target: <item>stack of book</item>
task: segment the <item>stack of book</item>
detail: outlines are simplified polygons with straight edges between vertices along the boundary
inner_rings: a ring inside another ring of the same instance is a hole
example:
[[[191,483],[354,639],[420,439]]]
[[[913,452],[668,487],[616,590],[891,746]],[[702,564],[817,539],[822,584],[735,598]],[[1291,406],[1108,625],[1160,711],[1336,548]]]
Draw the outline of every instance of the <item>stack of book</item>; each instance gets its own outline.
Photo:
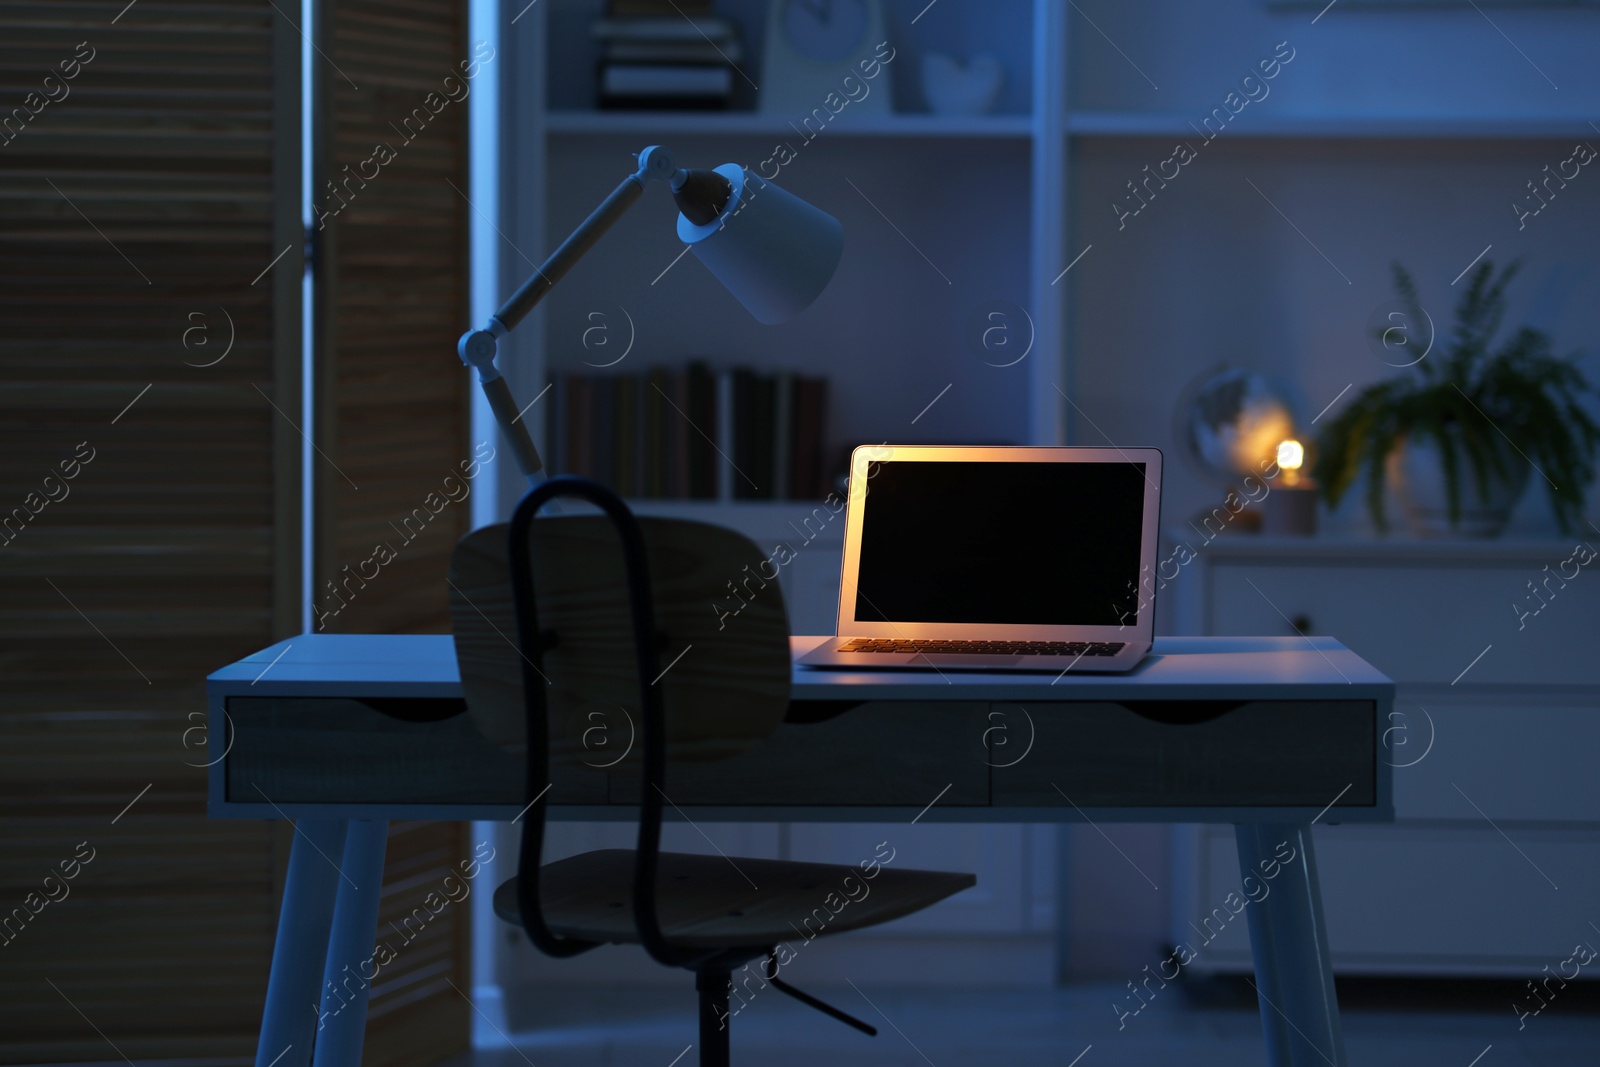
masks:
[[[544,453],[549,470],[595,479],[629,498],[722,500],[812,500],[824,498],[829,488],[824,452],[827,380],[785,372],[769,375],[742,368],[717,372],[698,361],[680,369],[656,367],[639,374],[556,373],[553,377]]]
[[[734,89],[734,65],[744,58],[736,23],[711,14],[711,0],[611,0],[607,15],[595,21],[592,32],[601,45],[599,69],[599,106],[603,108],[690,109],[726,108]]]

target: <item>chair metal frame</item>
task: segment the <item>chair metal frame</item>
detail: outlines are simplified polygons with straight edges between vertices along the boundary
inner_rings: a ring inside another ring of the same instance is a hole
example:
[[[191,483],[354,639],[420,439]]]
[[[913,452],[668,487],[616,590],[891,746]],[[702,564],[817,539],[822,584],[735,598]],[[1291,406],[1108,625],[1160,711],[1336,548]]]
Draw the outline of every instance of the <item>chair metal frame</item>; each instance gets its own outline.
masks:
[[[511,519],[509,561],[527,716],[526,779],[530,805],[524,816],[518,871],[518,906],[524,930],[538,949],[554,957],[570,957],[599,946],[595,943],[557,936],[545,922],[539,890],[549,777],[548,707],[537,664],[549,642],[539,628],[529,546],[530,529],[541,507],[559,497],[578,497],[602,509],[618,532],[625,564],[643,720],[643,786],[640,803],[633,889],[634,919],[642,947],[659,964],[695,971],[699,1003],[698,1020],[702,1067],[729,1067],[730,1053],[728,1007],[732,968],[772,947],[752,951],[717,949],[694,954],[671,945],[662,932],[656,902],[666,759],[665,708],[659,681],[659,649],[647,554],[638,520],[615,493],[587,479],[565,476],[543,482],[523,497]]]
[[[570,957],[598,946],[594,943],[559,937],[546,925],[538,890],[549,783],[548,709],[544,689],[546,681],[537,668],[547,641],[539,626],[529,547],[530,529],[540,508],[558,497],[578,497],[602,509],[618,532],[624,560],[633,626],[643,725],[643,790],[640,804],[633,894],[634,916],[641,943],[652,958],[666,966],[693,968],[701,959],[669,944],[661,929],[655,897],[663,807],[666,755],[665,714],[662,690],[648,680],[659,677],[659,651],[647,555],[638,521],[624,502],[611,491],[586,479],[564,476],[545,481],[525,495],[511,518],[509,560],[527,713],[526,780],[531,806],[524,818],[518,873],[518,901],[524,928],[536,946],[551,956]]]
[[[513,514],[509,528],[509,571],[514,602],[526,717],[526,792],[530,799],[524,814],[517,879],[517,903],[522,926],[536,947],[553,957],[570,957],[597,947],[599,943],[557,936],[545,921],[539,892],[549,779],[548,709],[541,655],[560,638],[540,630],[529,546],[532,524],[542,506],[560,497],[577,497],[597,506],[618,532],[625,568],[643,720],[642,782],[633,885],[634,921],[641,945],[658,964],[695,971],[702,1067],[727,1067],[730,1055],[728,1013],[732,969],[765,954],[765,977],[774,988],[873,1037],[877,1029],[779,979],[775,944],[689,951],[669,943],[662,930],[655,900],[663,813],[667,743],[663,690],[659,685],[659,643],[646,547],[638,520],[620,497],[603,486],[585,479],[564,475],[544,482],[524,495]]]

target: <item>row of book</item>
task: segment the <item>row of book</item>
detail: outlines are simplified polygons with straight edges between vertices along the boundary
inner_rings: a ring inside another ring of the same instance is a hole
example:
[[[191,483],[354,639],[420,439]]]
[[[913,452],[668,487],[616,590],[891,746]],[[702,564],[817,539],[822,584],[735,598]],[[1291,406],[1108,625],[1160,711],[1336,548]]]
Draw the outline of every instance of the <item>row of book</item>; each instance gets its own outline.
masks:
[[[735,65],[744,58],[737,24],[711,13],[711,0],[612,0],[605,16],[593,22],[592,35],[600,43],[599,80],[599,103],[602,108],[631,108],[712,109],[726,107],[734,90]]]
[[[786,372],[764,374],[745,368],[716,371],[698,360],[682,368],[657,367],[638,374],[558,373],[553,376],[545,448],[546,467],[556,472],[592,478],[631,498],[722,500],[814,500],[827,496],[831,474],[824,455],[828,383],[822,378]]]

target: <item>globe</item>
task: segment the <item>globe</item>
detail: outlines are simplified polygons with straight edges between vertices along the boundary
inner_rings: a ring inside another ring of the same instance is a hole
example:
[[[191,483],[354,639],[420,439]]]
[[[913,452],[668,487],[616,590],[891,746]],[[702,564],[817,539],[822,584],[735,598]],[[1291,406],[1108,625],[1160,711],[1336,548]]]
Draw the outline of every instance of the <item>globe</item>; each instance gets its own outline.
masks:
[[[1295,437],[1294,418],[1289,401],[1271,381],[1255,372],[1233,367],[1205,375],[1189,390],[1180,411],[1178,437],[1197,466],[1221,482],[1231,482],[1247,474],[1260,472],[1262,463],[1274,460],[1279,442]]]

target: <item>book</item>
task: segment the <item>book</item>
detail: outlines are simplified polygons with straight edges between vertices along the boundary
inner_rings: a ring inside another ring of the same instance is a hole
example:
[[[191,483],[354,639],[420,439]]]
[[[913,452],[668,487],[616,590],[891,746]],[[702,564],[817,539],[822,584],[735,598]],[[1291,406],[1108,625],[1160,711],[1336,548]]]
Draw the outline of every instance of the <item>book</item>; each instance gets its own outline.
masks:
[[[568,387],[571,404],[567,422],[567,473],[591,478],[593,474],[590,445],[592,434],[590,426],[591,412],[591,389],[589,380],[582,376],[571,376]]]
[[[716,16],[688,18],[676,15],[659,17],[599,18],[591,26],[591,34],[594,39],[602,41],[643,41],[647,42],[676,41],[704,42],[708,40],[718,43],[735,40],[739,37],[738,26],[727,18]]]
[[[738,41],[715,43],[705,41],[653,42],[618,41],[606,45],[602,57],[604,62],[642,63],[721,64],[737,63],[744,59],[743,45]]]
[[[664,447],[666,428],[672,414],[666,403],[667,374],[664,368],[656,367],[649,370],[646,377],[644,443],[644,459],[646,474],[643,495],[650,498],[665,498],[667,490],[667,459]]]
[[[549,404],[544,422],[544,444],[542,455],[546,472],[557,473],[568,469],[565,444],[566,421],[569,408],[569,399],[567,393],[568,375],[559,372],[551,375]]]
[[[593,454],[590,477],[614,489],[618,489],[618,473],[616,439],[617,407],[617,377],[607,375],[594,377],[591,384],[592,395],[591,446]]]
[[[682,98],[722,98],[731,94],[733,86],[733,72],[726,64],[686,64],[606,62],[601,69],[601,101],[647,97]]]
[[[776,416],[776,378],[757,375],[754,379],[754,394],[752,402],[752,469],[748,472],[758,487],[754,492],[755,499],[775,499],[775,465],[776,443],[773,432]]]
[[[817,500],[828,492],[824,460],[826,380],[788,372],[763,374],[746,367],[715,372],[704,360],[692,360],[681,368],[656,366],[638,373],[559,372],[551,376],[552,408],[546,420],[544,459],[551,474],[571,474],[601,482],[626,498],[704,500]]]
[[[745,55],[737,23],[710,13],[708,4],[657,4],[643,0],[611,5],[608,15],[591,23],[591,37],[600,44],[597,96],[600,108],[661,109],[714,109],[726,107],[733,95],[735,66]]]
[[[727,501],[734,498],[734,483],[738,476],[734,471],[731,460],[734,450],[733,434],[734,416],[733,372],[726,370],[716,373],[717,437],[717,457],[716,499]]]
[[[629,17],[646,16],[669,17],[674,15],[695,17],[712,15],[713,0],[611,0],[607,5],[607,14],[612,17]]]
[[[762,487],[753,470],[755,463],[753,439],[755,376],[748,368],[737,368],[732,372],[733,446],[731,457],[734,470],[733,499],[754,499]]]
[[[801,376],[795,380],[795,425],[791,481],[792,498],[797,499],[819,499],[827,495],[822,474],[823,411],[825,403],[825,379]]]
[[[795,435],[795,397],[796,375],[788,372],[781,372],[773,379],[774,415],[772,422],[772,498],[781,500],[796,499],[792,482]]]
[[[687,499],[689,495],[688,465],[689,457],[688,443],[692,432],[689,425],[686,372],[675,369],[668,372],[670,411],[666,448],[668,460],[668,477],[667,496],[672,499]]]
[[[638,378],[632,375],[620,375],[615,378],[616,390],[616,413],[615,426],[617,467],[614,485],[617,492],[624,497],[638,497],[642,492],[639,431],[640,417],[638,405]]]
[[[687,366],[687,395],[690,430],[688,445],[688,494],[691,499],[716,499],[716,459],[715,444],[717,429],[716,389],[715,378],[707,365],[702,361],[694,361]]]

